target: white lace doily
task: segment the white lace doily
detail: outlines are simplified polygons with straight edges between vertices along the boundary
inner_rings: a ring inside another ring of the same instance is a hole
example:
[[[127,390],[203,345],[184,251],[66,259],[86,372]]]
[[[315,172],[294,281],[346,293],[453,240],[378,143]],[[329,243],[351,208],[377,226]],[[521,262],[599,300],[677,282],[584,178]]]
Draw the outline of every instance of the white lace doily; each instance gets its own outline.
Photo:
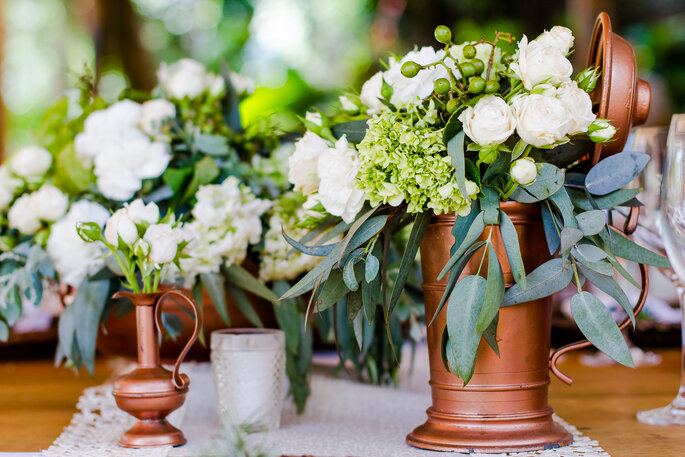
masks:
[[[270,432],[247,435],[249,453],[243,451],[240,456],[282,455],[328,457],[438,457],[446,454],[412,448],[405,443],[406,434],[426,419],[425,411],[431,400],[427,391],[419,393],[365,385],[315,374],[311,383],[312,391],[305,414],[297,415],[292,404],[286,405],[283,415],[281,429]],[[178,448],[163,448],[135,450],[118,447],[116,443],[122,433],[133,424],[133,419],[116,407],[108,385],[85,389],[78,403],[78,411],[70,424],[50,448],[41,454],[46,457],[152,456],[157,457],[233,456],[238,454],[223,435],[216,410],[216,402],[210,364],[186,364],[185,371],[191,378],[190,391],[185,405],[169,417],[170,422],[183,429],[189,444]],[[573,445],[551,450],[513,454],[488,454],[489,457],[511,455],[522,457],[527,456],[573,457],[580,456],[609,456],[598,444],[573,427],[557,417],[555,419],[572,433],[575,439]],[[470,454],[470,457],[484,457],[484,454]],[[262,450],[265,454],[259,454],[254,450]]]

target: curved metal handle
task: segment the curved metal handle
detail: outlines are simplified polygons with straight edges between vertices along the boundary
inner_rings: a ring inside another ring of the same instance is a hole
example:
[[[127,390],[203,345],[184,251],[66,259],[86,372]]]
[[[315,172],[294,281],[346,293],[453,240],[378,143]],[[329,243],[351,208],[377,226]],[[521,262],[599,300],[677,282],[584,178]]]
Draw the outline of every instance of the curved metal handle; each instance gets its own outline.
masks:
[[[162,333],[161,317],[162,309],[162,303],[170,296],[175,295],[183,300],[193,311],[195,318],[195,328],[192,336],[182,351],[175,363],[172,375],[172,379],[175,387],[182,390],[186,385],[185,380],[180,376],[179,372],[180,366],[188,352],[199,336],[202,324],[200,311],[197,303],[178,289],[170,289],[162,294],[157,303],[155,311],[155,322],[158,333]]]
[[[555,376],[566,384],[571,385],[573,380],[562,372],[556,365],[563,354],[574,350],[592,346],[592,343],[586,339],[566,345],[559,349],[551,356],[549,364],[550,369]],[[640,268],[642,288],[637,302],[633,310],[633,315],[637,318],[645,303],[649,286],[648,270],[646,264],[639,264]],[[639,216],[639,207],[631,207],[630,213],[624,225],[624,233],[631,235],[636,229]],[[631,320],[630,315],[619,324],[619,329],[622,331],[630,324]]]

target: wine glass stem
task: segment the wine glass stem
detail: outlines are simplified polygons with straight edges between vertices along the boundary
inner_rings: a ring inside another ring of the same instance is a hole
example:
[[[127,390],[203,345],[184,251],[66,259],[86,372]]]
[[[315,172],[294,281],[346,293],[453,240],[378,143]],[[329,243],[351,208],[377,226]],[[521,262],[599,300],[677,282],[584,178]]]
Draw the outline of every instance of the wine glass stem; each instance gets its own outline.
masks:
[[[679,303],[682,315],[681,330],[681,379],[679,391],[678,396],[680,397],[685,396],[685,287],[678,284],[677,287],[677,291],[679,299]]]

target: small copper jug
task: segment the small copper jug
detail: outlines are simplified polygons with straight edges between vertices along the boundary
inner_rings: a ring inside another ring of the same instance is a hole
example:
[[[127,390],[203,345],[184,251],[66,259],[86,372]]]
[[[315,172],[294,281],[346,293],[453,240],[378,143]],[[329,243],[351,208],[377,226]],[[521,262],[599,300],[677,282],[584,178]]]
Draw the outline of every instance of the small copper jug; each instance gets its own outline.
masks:
[[[140,294],[128,292],[117,292],[112,298],[127,298],[135,305],[137,326],[138,367],[131,372],[118,378],[114,383],[113,394],[119,408],[139,419],[120,439],[119,444],[124,447],[137,448],[169,445],[178,446],[185,444],[186,440],[181,430],[167,422],[166,416],[183,405],[190,381],[187,375],[178,373],[180,366],[190,348],[197,338],[202,324],[198,307],[195,301],[177,289],[172,289],[161,292]],[[161,322],[162,303],[172,296],[180,307],[184,303],[191,309],[195,317],[194,333],[179,356],[174,366],[173,372],[162,367],[160,363],[158,338],[162,331]]]

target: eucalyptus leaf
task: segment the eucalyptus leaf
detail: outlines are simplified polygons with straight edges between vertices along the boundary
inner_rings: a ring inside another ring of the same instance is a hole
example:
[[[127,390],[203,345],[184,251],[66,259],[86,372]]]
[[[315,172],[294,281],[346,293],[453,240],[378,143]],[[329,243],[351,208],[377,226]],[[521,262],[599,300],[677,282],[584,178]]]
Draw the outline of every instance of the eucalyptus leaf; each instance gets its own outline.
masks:
[[[200,134],[195,137],[194,146],[199,151],[212,156],[223,156],[227,155],[229,151],[228,140],[227,136],[220,135]]]
[[[378,274],[380,265],[378,258],[371,254],[369,254],[366,259],[365,270],[365,280],[368,284],[374,279],[375,279]]]
[[[461,257],[477,240],[481,235],[485,229],[484,214],[482,210],[477,216],[469,228],[467,233],[462,242],[438,275],[437,280],[441,280],[451,269]],[[432,280],[434,278],[427,278],[428,280]]]
[[[581,246],[575,247],[570,251],[574,259],[578,261],[579,263],[601,275],[612,276],[614,272],[614,269],[611,263],[607,260],[605,260],[606,254],[600,249],[590,245],[585,245]],[[597,254],[592,248],[596,249],[604,254],[604,258],[597,258]]]
[[[486,342],[492,349],[499,358],[500,354],[497,337],[497,331],[499,319],[499,313],[496,313],[493,320],[488,327],[483,333],[483,338]]]
[[[512,151],[512,161],[513,161],[519,158],[525,151],[529,145],[522,139],[519,139],[519,140],[514,147]]]
[[[451,350],[454,355],[457,370],[465,385],[469,382],[473,374],[481,336],[476,329],[477,321],[484,302],[487,281],[483,277],[472,275],[464,278],[458,282],[451,296],[447,306],[446,318]]]
[[[358,119],[360,120],[355,120],[337,124],[332,126],[332,133],[338,139],[345,135],[348,141],[354,143],[360,143],[365,137],[367,129],[367,119]]]
[[[617,325],[605,305],[595,296],[588,292],[584,291],[574,295],[571,300],[571,310],[574,320],[585,337],[600,350],[618,362],[629,367],[634,366],[630,351]]]
[[[74,301],[68,306],[74,308],[74,313],[78,322],[75,327],[76,340],[81,358],[83,364],[92,376],[94,368],[95,348],[98,329],[102,312],[109,297],[110,285],[110,281],[106,280],[100,281],[89,281],[87,277],[79,285]]]
[[[550,255],[553,255],[560,246],[560,238],[556,222],[556,218],[549,206],[549,202],[544,202],[541,205],[541,211],[544,231],[547,244]]]
[[[564,227],[561,232],[561,249],[562,255],[566,255],[576,243],[578,243],[584,236],[582,231],[576,228],[570,227]]]
[[[226,293],[224,282],[224,278],[219,272],[214,272],[210,273],[203,273],[199,275],[200,280],[213,303],[215,308],[226,325],[230,327],[231,323],[227,308]]]
[[[621,287],[613,277],[602,275],[595,272],[581,265],[579,269],[593,285],[614,299],[622,308],[629,317],[634,329],[636,325],[636,318],[635,318],[632,306],[627,296]]]
[[[568,266],[564,267],[562,264],[562,259],[556,258],[544,263],[527,275],[527,288],[523,291],[517,283],[505,292],[502,307],[510,306],[546,297],[562,290],[570,283],[573,277],[573,270]]]
[[[243,315],[245,317],[256,327],[263,328],[264,326],[259,316],[256,312],[252,304],[249,300],[243,289],[236,285],[228,283],[226,289],[233,302]]]
[[[477,321],[476,330],[479,334],[485,332],[495,317],[498,313],[505,291],[505,286],[503,272],[500,263],[493,246],[489,244],[488,270],[484,302]]]
[[[354,291],[358,290],[359,286],[359,282],[355,275],[355,259],[353,258],[348,261],[343,268],[343,279],[347,287],[350,291]]]
[[[603,229],[606,224],[606,216],[603,210],[593,210],[589,211],[586,211],[577,215],[576,218],[579,227],[585,236],[589,236],[597,234]]]
[[[417,214],[400,264],[400,268],[396,278],[392,293],[388,306],[387,315],[391,314],[397,303],[406,284],[410,270],[415,260],[421,241],[430,221],[432,215],[430,211]]]
[[[508,153],[500,152],[496,159],[488,166],[482,178],[482,184],[485,186],[496,184],[500,177],[509,170],[511,162],[511,155]]]
[[[9,328],[8,324],[4,321],[0,319],[0,341],[5,342],[7,342],[9,337]]]
[[[455,136],[461,131],[463,131],[463,127],[462,123],[459,119],[459,112],[454,112],[449,118],[443,130],[443,143],[447,146],[454,136]]]
[[[236,264],[233,264],[225,269],[224,273],[226,280],[251,293],[274,303],[278,301],[278,296],[250,273],[242,267]]]
[[[569,195],[564,187],[561,187],[558,191],[551,196],[550,199],[559,211],[562,216],[564,226],[577,228],[577,222],[574,213],[574,207]]]
[[[320,245],[308,246],[301,243],[288,236],[283,227],[282,234],[285,240],[292,246],[299,251],[307,255],[324,257],[328,255],[337,245],[337,243],[330,244],[324,245]]]
[[[457,217],[453,226],[451,232],[455,239],[450,255],[453,255],[465,239],[471,226],[481,211],[479,202],[477,200],[472,202],[469,215],[464,217]]]
[[[171,313],[162,312],[161,317],[162,325],[171,340],[176,341],[178,337],[182,334],[183,330],[183,323],[181,319],[175,314]]]
[[[464,140],[465,133],[462,130],[448,141],[446,146],[448,155],[450,156],[452,165],[453,165],[455,172],[455,177],[456,183],[461,195],[465,196],[469,195],[466,189],[465,176]]]
[[[653,252],[637,244],[620,233],[611,227],[611,241],[609,241],[609,234],[604,230],[598,234],[601,238],[615,256],[636,262],[663,268],[671,268],[671,264],[667,258]]]
[[[483,187],[481,190],[484,196],[479,199],[484,213],[484,221],[486,225],[499,225],[499,193],[496,189]]]
[[[514,279],[521,290],[526,290],[527,286],[527,278],[519,244],[518,235],[514,225],[509,217],[504,211],[500,211],[500,233],[510,265]]]
[[[219,177],[220,171],[214,159],[210,156],[206,156],[195,164],[191,180],[180,200],[176,204],[178,205],[194,197],[195,194],[200,186],[211,183],[217,178]]]
[[[300,318],[297,303],[297,299],[292,299],[288,300],[282,300],[273,305],[274,313],[280,329],[284,331],[286,338],[286,347],[289,353],[297,353],[300,342]],[[279,280],[274,282],[273,286],[275,293],[280,295],[289,289],[290,285],[285,280]]]
[[[621,189],[608,194],[590,199],[583,190],[567,188],[567,191],[575,207],[583,211],[611,209],[617,206],[627,206],[628,203],[639,194],[640,189]]]
[[[557,192],[564,185],[564,171],[549,163],[543,163],[538,170],[537,178],[533,184],[525,187],[518,187],[510,197],[514,200],[523,203],[534,203],[548,198]]]
[[[605,195],[622,188],[636,178],[650,160],[650,155],[641,152],[631,151],[625,151],[606,157],[590,169],[585,180],[585,185],[588,191],[594,195]]]

